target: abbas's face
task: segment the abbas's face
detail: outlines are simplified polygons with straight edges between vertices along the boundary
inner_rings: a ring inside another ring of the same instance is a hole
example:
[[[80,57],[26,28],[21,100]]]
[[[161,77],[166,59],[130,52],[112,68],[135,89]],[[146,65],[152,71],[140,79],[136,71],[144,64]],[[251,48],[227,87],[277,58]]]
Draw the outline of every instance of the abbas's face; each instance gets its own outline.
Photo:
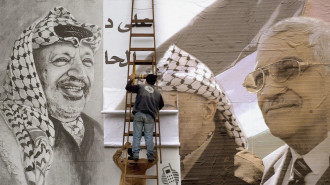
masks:
[[[91,94],[91,91],[94,78],[94,59],[93,52],[89,45],[83,44],[78,47],[74,47],[70,42],[60,42],[38,49],[35,53],[36,68],[46,96],[49,110],[51,115],[55,118],[62,121],[69,121],[75,119],[81,112],[85,106]]]
[[[317,124],[326,124],[326,108],[327,90],[325,76],[325,65],[315,65],[322,62],[316,60],[313,54],[313,50],[308,45],[308,37],[303,34],[289,32],[285,32],[276,35],[265,40],[258,48],[257,63],[256,69],[261,68],[274,63],[282,64],[277,61],[291,61],[294,60],[300,62],[307,62],[312,64],[305,68],[299,68],[298,65],[284,65],[272,67],[272,70],[278,73],[265,72],[264,85],[257,95],[258,99],[258,103],[266,123],[273,135],[283,139],[292,137],[296,134],[303,134],[310,131]],[[285,64],[291,63],[287,62]]]

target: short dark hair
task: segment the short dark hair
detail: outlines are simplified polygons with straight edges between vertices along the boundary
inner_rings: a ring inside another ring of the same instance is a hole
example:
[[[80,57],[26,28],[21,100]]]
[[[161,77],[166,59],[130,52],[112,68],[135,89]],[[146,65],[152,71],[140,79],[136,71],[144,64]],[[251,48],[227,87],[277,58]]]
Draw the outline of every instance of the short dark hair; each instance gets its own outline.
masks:
[[[157,79],[157,75],[152,74],[148,74],[146,78],[147,83],[151,85],[154,85]]]

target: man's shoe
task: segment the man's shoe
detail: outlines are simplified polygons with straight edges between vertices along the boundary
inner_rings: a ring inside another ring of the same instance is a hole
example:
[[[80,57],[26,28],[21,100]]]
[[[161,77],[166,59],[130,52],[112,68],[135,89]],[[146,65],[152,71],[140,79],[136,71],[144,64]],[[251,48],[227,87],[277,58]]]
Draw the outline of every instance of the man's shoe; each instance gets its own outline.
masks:
[[[128,155],[132,157],[134,155],[132,151],[132,148],[128,148]]]
[[[128,160],[133,160],[133,155],[134,157],[132,150],[132,148],[128,148],[128,153],[129,157],[128,155]]]
[[[136,161],[140,160],[139,159],[139,156],[133,156],[133,160]]]
[[[153,154],[147,154],[147,158],[149,162],[154,162],[155,160],[155,158]]]

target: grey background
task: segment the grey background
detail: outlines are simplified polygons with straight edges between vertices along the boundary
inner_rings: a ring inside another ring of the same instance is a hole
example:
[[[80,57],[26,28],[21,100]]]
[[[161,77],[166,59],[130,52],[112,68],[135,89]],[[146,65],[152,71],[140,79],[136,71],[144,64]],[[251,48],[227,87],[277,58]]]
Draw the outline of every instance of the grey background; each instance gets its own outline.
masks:
[[[1,58],[0,67],[0,79],[1,85],[6,73],[6,67],[9,60],[14,42],[17,39],[24,29],[31,25],[34,21],[46,14],[55,7],[62,6],[70,11],[75,18],[79,21],[95,24],[102,27],[103,17],[103,0],[0,0],[0,60]],[[102,94],[103,82],[102,57],[103,45],[102,43],[95,57],[96,62],[95,67],[95,74],[94,87],[91,98],[87,104],[84,112],[100,123],[103,128],[103,122],[101,113],[103,98]]]

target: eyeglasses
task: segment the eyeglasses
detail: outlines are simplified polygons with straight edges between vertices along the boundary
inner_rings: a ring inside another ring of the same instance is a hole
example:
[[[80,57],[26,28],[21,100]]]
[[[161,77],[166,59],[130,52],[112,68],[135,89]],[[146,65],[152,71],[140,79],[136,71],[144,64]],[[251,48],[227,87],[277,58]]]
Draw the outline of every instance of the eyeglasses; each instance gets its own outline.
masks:
[[[265,81],[266,76],[270,76],[275,82],[282,83],[299,75],[309,67],[309,66],[314,65],[328,65],[330,64],[320,63],[313,63],[303,62],[298,59],[294,58],[286,58],[277,62],[261,67],[257,69],[253,72],[248,74],[244,81],[243,85],[249,92],[256,93],[260,91],[264,87]]]

